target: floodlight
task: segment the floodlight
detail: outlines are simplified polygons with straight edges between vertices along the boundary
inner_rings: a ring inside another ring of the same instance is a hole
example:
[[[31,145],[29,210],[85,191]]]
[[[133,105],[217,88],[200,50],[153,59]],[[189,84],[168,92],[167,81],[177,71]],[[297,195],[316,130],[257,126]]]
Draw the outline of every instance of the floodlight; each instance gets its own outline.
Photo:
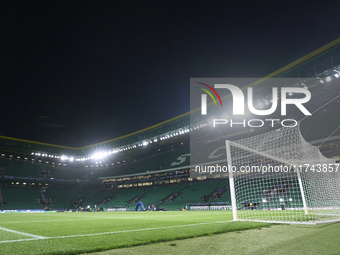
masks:
[[[105,152],[97,152],[90,158],[96,159],[100,159],[105,157],[106,155],[107,157],[107,153]]]
[[[67,156],[63,155],[59,158],[62,160],[67,160]]]

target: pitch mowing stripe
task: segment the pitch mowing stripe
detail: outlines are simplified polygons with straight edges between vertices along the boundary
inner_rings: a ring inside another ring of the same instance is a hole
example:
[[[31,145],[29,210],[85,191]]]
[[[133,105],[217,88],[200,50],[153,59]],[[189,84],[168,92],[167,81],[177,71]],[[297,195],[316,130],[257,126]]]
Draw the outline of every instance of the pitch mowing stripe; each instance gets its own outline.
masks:
[[[46,238],[46,237],[38,235],[36,235],[28,233],[18,231],[6,228],[0,227],[0,231],[1,230],[13,233],[22,235],[36,238],[37,239],[42,239]]]
[[[5,241],[0,241],[0,245],[2,243],[18,242],[27,241],[31,241],[45,239],[43,240],[50,239],[60,239],[69,238],[82,237],[95,236],[113,234],[136,232],[153,230],[166,229],[175,228],[186,227],[202,225],[213,224],[226,223],[233,222],[233,220],[228,221],[209,222],[205,223],[198,223],[182,225],[172,226],[163,227],[151,228],[140,229],[126,230],[107,232],[88,234],[72,235],[66,236],[46,237],[33,235],[29,234],[27,235],[36,236],[36,238],[28,239],[9,240]],[[16,232],[23,233],[23,232],[16,231]],[[2,229],[1,226],[0,229]],[[11,232],[14,230],[10,231]]]

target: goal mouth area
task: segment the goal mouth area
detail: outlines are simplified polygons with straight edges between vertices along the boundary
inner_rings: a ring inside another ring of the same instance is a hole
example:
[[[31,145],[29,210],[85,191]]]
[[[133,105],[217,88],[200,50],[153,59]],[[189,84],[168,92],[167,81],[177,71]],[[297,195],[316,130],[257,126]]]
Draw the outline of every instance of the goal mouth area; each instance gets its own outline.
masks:
[[[238,210],[239,221],[246,221],[263,222],[270,223],[293,224],[306,224],[310,225],[323,224],[331,223],[340,222],[340,209],[338,214],[329,214],[315,213],[313,209],[309,210],[307,215],[303,209],[293,209],[284,211],[280,210],[274,210]],[[271,211],[269,216],[268,211]]]
[[[250,220],[253,222],[269,223],[276,224],[284,224],[301,225],[309,225],[313,226],[324,224],[331,224],[340,222],[340,218],[339,220],[332,220],[316,222],[307,222],[289,221],[280,221],[260,220]],[[241,220],[243,219],[237,221],[248,221],[249,223],[249,220]]]
[[[334,222],[340,221],[340,171],[336,171],[339,166],[335,160],[328,159],[321,154],[318,147],[312,145],[305,141],[301,134],[298,126],[283,128],[233,142],[226,140],[227,165],[233,169],[229,173],[230,190],[234,220],[242,220],[278,223],[288,223],[311,224]],[[314,171],[314,168],[307,167],[314,164],[320,165],[327,171]]]

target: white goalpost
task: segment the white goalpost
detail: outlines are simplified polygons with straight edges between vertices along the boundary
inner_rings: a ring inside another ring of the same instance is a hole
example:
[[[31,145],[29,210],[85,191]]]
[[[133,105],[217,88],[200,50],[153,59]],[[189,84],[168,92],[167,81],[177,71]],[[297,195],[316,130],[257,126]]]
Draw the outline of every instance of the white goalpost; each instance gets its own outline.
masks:
[[[286,127],[248,138],[236,141],[226,141],[226,149],[233,217],[234,220],[243,220],[292,223],[318,223],[336,221],[340,221],[340,168],[336,161],[325,157],[321,154],[318,147],[312,145],[305,141],[300,132],[299,125],[293,127]]]

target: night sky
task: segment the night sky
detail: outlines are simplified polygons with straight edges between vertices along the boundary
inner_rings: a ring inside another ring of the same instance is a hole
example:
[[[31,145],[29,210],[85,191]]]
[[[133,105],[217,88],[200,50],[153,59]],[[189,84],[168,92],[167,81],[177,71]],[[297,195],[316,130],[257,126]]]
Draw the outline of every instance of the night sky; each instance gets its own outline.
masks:
[[[0,47],[0,104],[1,116],[0,135],[70,146],[82,146],[114,138],[147,127],[189,111],[189,82],[191,77],[262,77],[313,51],[340,36],[340,1],[328,1],[315,4],[292,1],[40,1],[9,1],[0,5],[1,28]]]

